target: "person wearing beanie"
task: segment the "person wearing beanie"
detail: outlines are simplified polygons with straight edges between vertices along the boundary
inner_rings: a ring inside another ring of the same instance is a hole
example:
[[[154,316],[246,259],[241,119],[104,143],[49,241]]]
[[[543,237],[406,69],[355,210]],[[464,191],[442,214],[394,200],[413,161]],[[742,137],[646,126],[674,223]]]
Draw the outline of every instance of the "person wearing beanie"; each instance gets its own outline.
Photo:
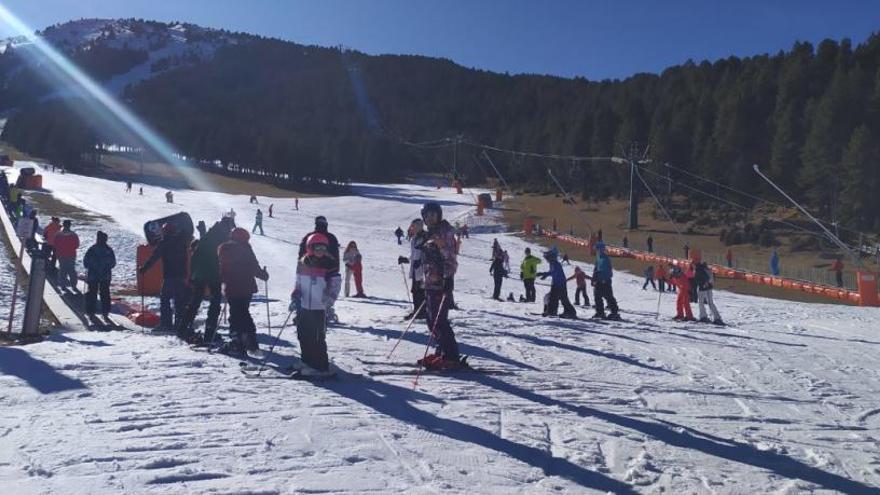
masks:
[[[90,319],[95,317],[98,296],[100,295],[101,304],[100,312],[104,318],[108,317],[111,308],[110,285],[113,269],[116,265],[116,259],[114,251],[108,244],[108,235],[100,230],[96,236],[96,242],[87,250],[83,259],[83,265],[87,271],[87,291],[85,295],[85,310]]]
[[[250,234],[244,228],[236,228],[231,231],[229,240],[221,244],[218,249],[219,273],[229,309],[230,341],[225,349],[231,353],[254,352],[259,350],[256,338],[256,327],[249,310],[253,294],[259,291],[255,279],[268,280],[269,274],[260,265],[249,243]]]

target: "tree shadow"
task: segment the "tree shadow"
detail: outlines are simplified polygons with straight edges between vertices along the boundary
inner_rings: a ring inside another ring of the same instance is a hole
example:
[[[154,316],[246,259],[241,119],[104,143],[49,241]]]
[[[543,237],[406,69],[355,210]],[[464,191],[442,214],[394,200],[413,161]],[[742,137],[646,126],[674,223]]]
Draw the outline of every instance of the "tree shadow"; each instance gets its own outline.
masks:
[[[627,356],[611,353],[602,352],[596,350],[558,342],[531,335],[522,335],[509,332],[496,331],[495,334],[519,338],[541,347],[552,347],[586,354],[598,357],[602,357],[645,369],[653,371],[675,374],[674,372],[662,367],[645,364],[633,358]]]
[[[574,413],[582,417],[592,417],[648,436],[672,446],[694,450],[712,456],[763,469],[784,477],[803,480],[817,485],[825,489],[836,490],[846,493],[880,493],[880,489],[820,469],[779,453],[761,450],[747,443],[718,437],[689,427],[666,421],[647,421],[613,413],[586,406],[575,405],[530,391],[488,375],[478,375],[469,379],[513,396],[550,407],[557,407]],[[449,374],[453,379],[457,375]]]
[[[19,348],[7,347],[0,347],[0,373],[17,377],[25,382],[32,388],[43,394],[47,394],[71,390],[88,388],[82,381],[68,377],[60,373],[45,362],[34,358],[27,352]]]
[[[378,412],[402,422],[410,424],[428,432],[462,442],[470,443],[495,451],[542,470],[546,476],[555,475],[566,478],[582,486],[598,490],[620,494],[633,494],[638,493],[626,484],[603,474],[589,470],[565,459],[555,457],[549,452],[517,443],[500,437],[484,429],[453,420],[439,417],[414,406],[413,402],[419,399],[418,392],[380,381],[368,380],[364,382],[318,382],[317,386],[357,402]]]

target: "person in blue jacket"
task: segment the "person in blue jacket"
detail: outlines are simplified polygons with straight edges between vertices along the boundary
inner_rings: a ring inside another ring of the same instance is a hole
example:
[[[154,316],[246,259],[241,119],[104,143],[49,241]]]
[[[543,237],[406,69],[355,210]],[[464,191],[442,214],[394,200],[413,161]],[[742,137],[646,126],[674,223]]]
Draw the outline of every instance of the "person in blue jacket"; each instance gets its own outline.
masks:
[[[97,299],[100,294],[101,302],[100,312],[105,319],[111,310],[110,285],[113,269],[116,265],[116,259],[114,251],[107,243],[108,237],[106,233],[99,231],[96,236],[96,243],[88,249],[83,259],[83,264],[87,271],[87,285],[88,289],[85,295],[86,312],[89,318],[94,318],[97,308]]]
[[[597,253],[596,263],[595,263],[592,283],[594,287],[594,299],[596,311],[593,317],[614,320],[619,320],[618,305],[613,293],[612,285],[613,269],[610,257],[606,254],[606,247],[604,243],[600,241],[595,246]],[[610,313],[606,316],[604,309],[606,300]]]
[[[561,264],[558,260],[558,249],[554,246],[548,251],[544,253],[544,258],[549,262],[549,271],[538,273],[541,278],[546,279],[549,275],[551,278],[551,288],[545,308],[542,316],[557,316],[558,307],[560,302],[563,304],[563,313],[558,316],[562,318],[576,318],[576,312],[574,307],[569,300],[567,293],[567,279],[565,275]]]
[[[774,248],[771,255],[770,262],[770,267],[772,275],[779,276],[780,272],[779,263],[780,262],[779,255],[776,249]]]

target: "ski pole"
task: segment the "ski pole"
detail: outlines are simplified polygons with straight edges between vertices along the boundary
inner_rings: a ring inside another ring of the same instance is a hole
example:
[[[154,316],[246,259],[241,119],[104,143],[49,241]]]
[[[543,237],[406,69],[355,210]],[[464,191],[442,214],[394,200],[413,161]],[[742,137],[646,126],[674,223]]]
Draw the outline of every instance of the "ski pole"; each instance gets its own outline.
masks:
[[[266,313],[267,319],[267,325],[269,334],[271,335],[270,307],[269,302],[268,280],[264,280],[265,293],[266,301],[267,315]],[[263,271],[266,272],[266,267],[263,267]]]
[[[292,315],[293,315],[294,311],[290,311],[288,315],[271,345],[269,350],[264,357],[261,363],[260,367],[256,376],[260,376],[262,372],[265,368],[265,364],[267,363],[269,355],[273,352],[274,348],[277,344],[280,339],[281,334],[282,334],[289,322]]]
[[[661,290],[658,294],[658,300],[657,309],[655,317],[655,321],[659,319],[660,306],[660,302],[662,297],[663,292]]]
[[[412,301],[410,295],[410,291],[407,280],[406,274],[402,264],[398,266],[400,266],[402,274],[406,289],[406,293],[408,302],[412,303]]]
[[[401,336],[399,338],[387,356],[386,360],[390,358],[402,340],[405,335],[407,334],[418,315],[424,307],[427,301],[423,301],[419,307],[414,313]]]
[[[422,360],[419,362],[419,366],[417,374],[413,382],[413,389],[416,389],[423,367],[424,360],[426,359],[430,346],[434,340],[439,318],[443,310],[448,292],[444,291],[444,293],[436,315],[433,327],[430,334]]]

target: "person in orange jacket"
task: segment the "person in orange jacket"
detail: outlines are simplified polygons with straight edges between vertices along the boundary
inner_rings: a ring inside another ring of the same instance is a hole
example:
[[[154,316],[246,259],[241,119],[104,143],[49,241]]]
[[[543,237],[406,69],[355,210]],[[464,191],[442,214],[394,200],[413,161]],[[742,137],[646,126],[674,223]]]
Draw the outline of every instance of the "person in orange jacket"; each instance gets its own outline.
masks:
[[[52,216],[49,224],[43,229],[43,236],[45,241],[44,246],[44,251],[46,255],[47,263],[47,269],[51,272],[55,272],[56,256],[54,246],[55,238],[57,234],[61,229],[61,223],[59,218]]]
[[[661,292],[665,292],[666,286],[667,277],[667,273],[662,263],[658,263],[658,264],[655,270],[654,275],[658,283],[658,290]]]
[[[670,278],[670,282],[678,288],[678,295],[676,301],[676,313],[675,320],[684,321],[695,321],[690,305],[690,290],[691,284],[694,274],[693,267],[688,266],[687,270],[682,270],[678,271]]]
[[[77,234],[71,230],[72,221],[68,220],[64,220],[62,224],[62,230],[55,235],[54,241],[54,247],[59,264],[59,276],[57,284],[59,288],[69,288],[75,290],[78,283],[78,277],[76,271],[76,259],[77,251],[80,245],[80,241]]]

